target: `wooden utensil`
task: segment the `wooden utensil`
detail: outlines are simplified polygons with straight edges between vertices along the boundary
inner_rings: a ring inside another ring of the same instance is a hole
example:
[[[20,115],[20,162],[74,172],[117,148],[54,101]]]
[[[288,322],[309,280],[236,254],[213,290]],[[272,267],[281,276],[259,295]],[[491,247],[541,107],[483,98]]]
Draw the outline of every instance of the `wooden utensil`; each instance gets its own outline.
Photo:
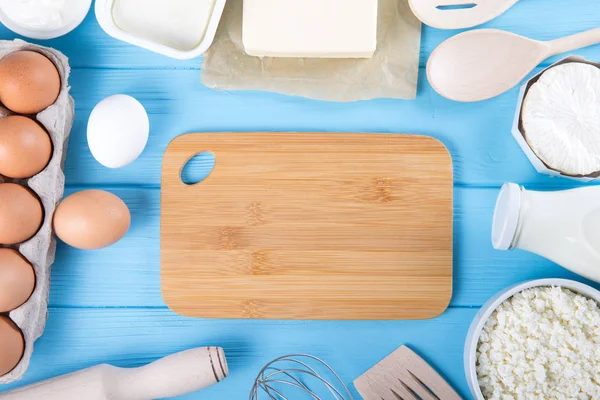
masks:
[[[437,140],[422,136],[393,135],[314,133],[217,133],[186,135],[176,138],[169,146],[164,156],[161,199],[161,267],[163,298],[174,311],[188,316],[217,318],[316,319],[419,319],[437,316],[447,308],[452,292],[452,172],[451,159],[445,147]],[[205,181],[192,186],[183,184],[179,173],[191,156],[209,150],[215,157],[215,168]]]
[[[365,400],[462,400],[455,390],[424,360],[406,346],[402,346],[354,381],[354,386]]]
[[[432,87],[440,94],[448,99],[465,102],[470,102],[488,99],[501,94],[512,88],[522,80],[540,63],[551,56],[600,43],[600,28],[547,42],[537,41],[505,31],[489,29],[475,30],[462,33],[450,38],[438,46],[430,56],[427,66],[427,76]]]
[[[174,354],[142,367],[129,369],[116,367],[109,365],[100,365],[4,393],[0,393],[0,400],[127,400],[148,400],[178,396],[197,391],[222,381],[228,374],[228,368],[223,349],[216,347],[203,347],[189,350]]]
[[[418,18],[424,23],[430,26],[441,29],[459,29],[470,28],[487,22],[497,17],[505,12],[519,0],[409,0],[409,4],[414,14]]]

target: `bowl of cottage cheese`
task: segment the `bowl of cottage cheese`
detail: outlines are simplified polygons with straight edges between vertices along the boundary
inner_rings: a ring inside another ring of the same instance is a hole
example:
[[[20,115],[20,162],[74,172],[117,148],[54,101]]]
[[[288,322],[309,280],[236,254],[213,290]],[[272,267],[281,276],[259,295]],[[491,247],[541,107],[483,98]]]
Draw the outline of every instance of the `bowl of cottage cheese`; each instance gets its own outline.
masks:
[[[600,292],[589,286],[575,281],[560,279],[542,279],[518,284],[498,293],[485,304],[476,316],[469,330],[465,346],[464,362],[467,379],[473,396],[478,400],[581,399],[600,399]]]

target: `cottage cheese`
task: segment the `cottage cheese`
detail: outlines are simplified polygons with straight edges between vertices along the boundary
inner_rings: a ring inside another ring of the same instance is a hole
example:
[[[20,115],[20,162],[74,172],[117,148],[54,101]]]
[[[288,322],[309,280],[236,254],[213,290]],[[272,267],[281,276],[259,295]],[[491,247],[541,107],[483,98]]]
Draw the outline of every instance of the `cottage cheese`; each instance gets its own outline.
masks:
[[[480,337],[477,354],[477,375],[483,395],[487,400],[503,400],[600,399],[600,310],[597,302],[559,287],[537,287],[520,292],[500,305],[487,322]]]

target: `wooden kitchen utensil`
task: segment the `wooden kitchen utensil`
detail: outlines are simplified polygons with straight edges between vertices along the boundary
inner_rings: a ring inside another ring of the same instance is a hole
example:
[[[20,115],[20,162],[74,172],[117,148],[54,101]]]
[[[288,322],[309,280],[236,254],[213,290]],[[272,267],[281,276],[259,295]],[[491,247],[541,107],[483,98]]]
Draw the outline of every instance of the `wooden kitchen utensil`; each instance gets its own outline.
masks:
[[[459,29],[470,28],[487,22],[497,17],[502,14],[515,4],[519,0],[409,0],[410,7],[417,18],[427,25],[441,29]]]
[[[354,381],[354,386],[365,400],[463,400],[453,388],[424,360],[406,346],[402,346]]]
[[[515,86],[529,74],[540,63],[551,56],[600,43],[600,28],[547,42],[537,41],[505,31],[489,29],[473,30],[453,36],[438,46],[430,56],[427,66],[427,76],[432,87],[440,94],[448,99],[465,102],[484,100],[502,94]]]
[[[163,297],[173,310],[184,315],[209,318],[329,319],[423,319],[440,315],[449,305],[452,288],[452,168],[449,153],[439,141],[427,137],[403,135],[314,133],[216,133],[184,135],[173,140],[164,155],[161,200],[161,273]],[[181,181],[181,170],[188,160],[199,152],[213,152],[216,166],[206,180],[190,187]]]
[[[203,347],[176,353],[142,367],[126,369],[104,364],[93,367],[4,393],[0,393],[0,400],[148,400],[178,396],[198,391],[221,381],[228,376],[228,368],[223,349],[216,347]]]

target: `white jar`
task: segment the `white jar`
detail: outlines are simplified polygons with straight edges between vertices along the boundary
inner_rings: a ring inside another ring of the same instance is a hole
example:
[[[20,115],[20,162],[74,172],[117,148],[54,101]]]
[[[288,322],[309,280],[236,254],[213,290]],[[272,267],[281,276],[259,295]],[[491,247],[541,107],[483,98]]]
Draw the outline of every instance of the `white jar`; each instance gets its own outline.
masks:
[[[495,209],[492,231],[492,243],[497,250],[522,249],[542,256],[586,278],[600,282],[600,185],[563,191],[549,192],[529,191],[513,183],[507,183],[501,189]]]

